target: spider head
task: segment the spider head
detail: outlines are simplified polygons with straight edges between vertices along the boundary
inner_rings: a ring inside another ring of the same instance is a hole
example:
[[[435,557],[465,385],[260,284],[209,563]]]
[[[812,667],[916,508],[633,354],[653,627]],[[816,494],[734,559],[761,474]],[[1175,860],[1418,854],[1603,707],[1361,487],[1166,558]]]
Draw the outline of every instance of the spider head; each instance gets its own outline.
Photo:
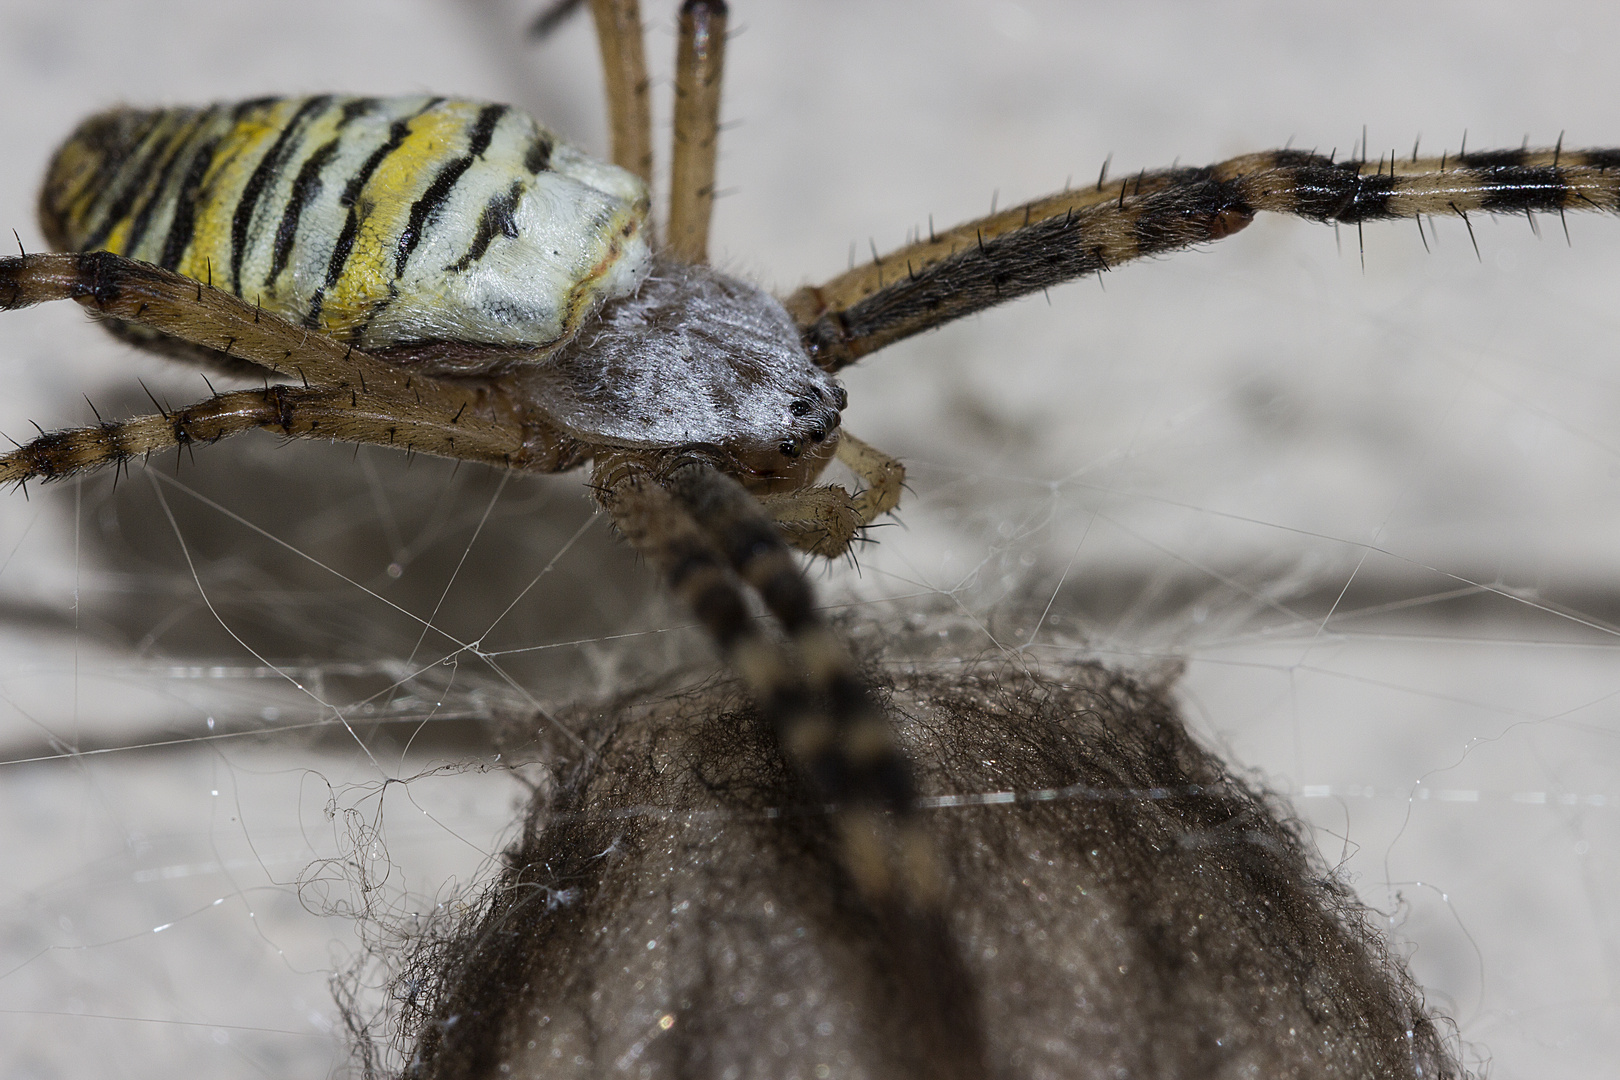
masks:
[[[847,403],[847,396],[841,385],[829,378],[830,386],[824,388],[817,383],[807,382],[802,396],[790,399],[786,410],[796,423],[786,425],[775,445],[761,445],[757,443],[733,443],[726,448],[739,467],[739,477],[746,486],[759,493],[773,493],[797,490],[813,482],[833,458],[840,438],[840,412]]]
[[[635,294],[612,301],[576,341],[524,374],[536,404],[582,442],[634,449],[720,448],[741,481],[759,492],[793,490],[812,482],[835,453],[846,394],[835,378],[810,360],[793,319],[770,293],[706,266],[659,261]]]

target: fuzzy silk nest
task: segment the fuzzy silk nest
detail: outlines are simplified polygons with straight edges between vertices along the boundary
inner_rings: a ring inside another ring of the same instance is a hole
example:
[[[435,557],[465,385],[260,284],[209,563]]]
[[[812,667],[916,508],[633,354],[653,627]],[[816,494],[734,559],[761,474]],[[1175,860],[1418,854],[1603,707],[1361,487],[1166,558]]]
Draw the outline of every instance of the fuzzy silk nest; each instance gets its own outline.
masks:
[[[536,747],[533,730],[509,732],[514,747],[526,740],[549,765],[503,872],[460,926],[431,935],[396,984],[411,1078],[544,1077],[947,1077],[985,1074],[996,1077],[1458,1077],[1442,1032],[1344,884],[1327,871],[1284,808],[1193,742],[1161,687],[1088,663],[1041,675],[999,664],[968,667],[891,662],[873,667],[888,713],[919,769],[927,827],[949,867],[948,895],[941,921],[873,910],[855,898],[836,867],[829,822],[782,766],[745,700],[727,683],[667,694],[635,694],[574,715],[591,749]]]

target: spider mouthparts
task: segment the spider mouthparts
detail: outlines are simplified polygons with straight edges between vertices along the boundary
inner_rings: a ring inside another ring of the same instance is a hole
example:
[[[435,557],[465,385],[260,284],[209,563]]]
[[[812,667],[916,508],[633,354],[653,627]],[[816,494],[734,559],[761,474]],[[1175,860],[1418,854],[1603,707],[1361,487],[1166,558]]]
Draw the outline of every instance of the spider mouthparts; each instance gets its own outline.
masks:
[[[825,430],[820,439],[811,438],[808,442],[799,438],[783,439],[776,443],[749,449],[734,445],[727,448],[739,467],[736,474],[745,486],[758,493],[770,493],[794,491],[809,485],[818,477],[834,456],[840,440],[838,430]]]

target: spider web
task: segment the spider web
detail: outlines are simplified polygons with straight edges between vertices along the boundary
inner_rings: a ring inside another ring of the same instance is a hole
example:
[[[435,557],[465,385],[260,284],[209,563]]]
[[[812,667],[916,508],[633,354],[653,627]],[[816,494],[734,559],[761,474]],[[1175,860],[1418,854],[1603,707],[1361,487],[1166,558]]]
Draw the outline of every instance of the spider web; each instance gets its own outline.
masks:
[[[1470,1053],[1496,1076],[1602,1076],[1614,1055],[1616,761],[1620,384],[1611,350],[1614,222],[1584,216],[1560,223],[1476,222],[1479,260],[1461,223],[1442,222],[1422,241],[1409,223],[1353,234],[1264,220],[1224,246],[1054,291],[894,349],[849,372],[849,428],[907,461],[913,493],[857,561],[821,574],[826,601],[858,632],[895,625],[939,637],[962,662],[990,657],[1051,670],[1080,657],[1154,670],[1181,663],[1185,717],[1201,737],[1293,799],[1326,854],[1382,917],[1434,1006],[1457,1019]],[[501,478],[475,468],[257,437],[71,487],[9,497],[0,525],[0,722],[8,883],[0,945],[0,1059],[8,1076],[309,1074],[342,1066],[350,1051],[333,977],[363,1017],[377,1008],[391,948],[468,900],[511,832],[531,774],[488,739],[489,723],[518,717],[549,732],[561,706],[671,671],[702,676],[703,641],[592,515],[575,478]],[[902,5],[830,5],[820,17],[739,4],[725,137],[717,244],[722,264],[783,288],[840,270],[847,240],[893,247],[931,211],[941,225],[1047,191],[1112,148],[1116,173],[1327,135],[1439,147],[1516,145],[1527,127],[1537,142],[1613,143],[1615,17],[1571,5],[1533,37],[1516,17],[1363,6],[1357,27],[1324,26],[1282,4],[1205,17],[1168,2],[1111,14],[1008,2],[940,6],[927,25]],[[204,100],[276,90],[455,91],[517,101],[587,142],[599,131],[587,28],[576,24],[537,54],[510,40],[524,7],[326,3],[269,17],[190,3],[131,5],[87,21],[17,0],[1,5],[12,115],[0,199],[30,249],[32,189],[48,150],[78,117],[113,100]],[[81,390],[108,416],[147,410],[137,374],[162,401],[201,397],[200,378],[100,339],[73,310],[43,309],[4,318],[5,431],[87,421]],[[653,61],[668,50],[668,12],[651,6]]]

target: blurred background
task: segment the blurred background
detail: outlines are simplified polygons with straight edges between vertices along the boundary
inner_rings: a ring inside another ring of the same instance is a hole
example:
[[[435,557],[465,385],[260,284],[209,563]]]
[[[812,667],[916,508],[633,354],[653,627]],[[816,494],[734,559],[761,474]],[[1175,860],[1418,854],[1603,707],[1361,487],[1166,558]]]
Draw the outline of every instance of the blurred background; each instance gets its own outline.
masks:
[[[905,460],[913,492],[858,560],[815,571],[829,606],[868,639],[897,623],[936,632],[956,662],[1001,658],[1053,671],[1087,657],[1157,673],[1177,664],[1187,722],[1230,760],[1293,802],[1331,864],[1352,880],[1437,1008],[1457,1020],[1466,1060],[1497,1078],[1608,1076],[1620,1047],[1616,734],[1620,729],[1620,368],[1615,353],[1620,222],[1584,214],[1559,221],[1474,220],[1478,257],[1461,222],[1345,230],[1266,219],[1218,246],[1053,290],[892,349],[848,371],[848,428]],[[567,706],[690,663],[706,646],[593,513],[577,476],[533,478],[255,435],[75,485],[4,495],[0,530],[0,1070],[12,1078],[317,1075],[342,1067],[349,1049],[331,986],[373,1002],[378,953],[420,918],[455,907],[510,835],[524,795],[488,725],[516,718],[548,732]],[[1359,3],[1352,11],[1282,3],[1085,5],[1031,0],[739,3],[734,8],[714,246],[717,263],[784,293],[939,226],[1094,179],[1107,154],[1112,175],[1284,145],[1379,153],[1535,145],[1620,145],[1620,12],[1595,4]],[[588,17],[531,46],[521,34],[537,5],[510,0],[0,1],[0,226],[40,250],[32,203],[49,153],[81,117],[103,107],[323,91],[444,92],[513,102],[597,153],[607,142]],[[0,430],[21,441],[34,430],[133,413],[206,395],[198,374],[118,345],[65,303],[0,318]],[[648,0],[649,52],[666,118],[675,4]]]

